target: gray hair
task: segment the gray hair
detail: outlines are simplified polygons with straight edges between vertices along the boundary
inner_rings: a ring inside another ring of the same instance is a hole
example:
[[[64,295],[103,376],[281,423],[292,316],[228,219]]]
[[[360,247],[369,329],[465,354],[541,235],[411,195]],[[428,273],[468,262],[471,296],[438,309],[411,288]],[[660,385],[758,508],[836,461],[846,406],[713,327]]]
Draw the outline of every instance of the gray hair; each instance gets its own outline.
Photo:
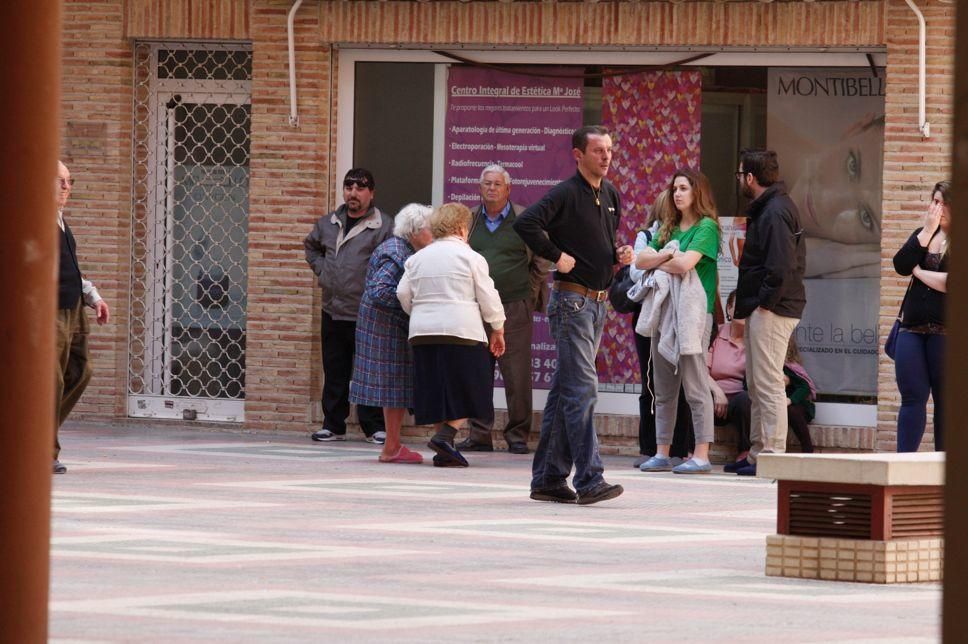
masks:
[[[503,175],[506,184],[510,185],[511,181],[511,177],[507,171],[504,167],[498,164],[490,164],[484,168],[481,174],[480,181],[483,182],[485,174],[490,173],[499,173]]]
[[[410,203],[403,207],[395,217],[393,235],[410,240],[422,230],[429,227],[429,219],[433,209],[429,206],[416,203]]]

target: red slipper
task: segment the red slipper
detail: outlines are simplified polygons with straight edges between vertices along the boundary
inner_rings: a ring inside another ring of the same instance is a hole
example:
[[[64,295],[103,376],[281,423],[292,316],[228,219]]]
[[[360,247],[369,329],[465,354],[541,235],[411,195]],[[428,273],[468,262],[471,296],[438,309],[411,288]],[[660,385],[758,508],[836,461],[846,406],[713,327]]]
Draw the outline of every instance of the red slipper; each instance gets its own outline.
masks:
[[[409,449],[404,446],[401,446],[397,453],[391,457],[385,458],[382,454],[379,458],[379,461],[383,463],[418,464],[423,464],[423,459],[422,455]]]

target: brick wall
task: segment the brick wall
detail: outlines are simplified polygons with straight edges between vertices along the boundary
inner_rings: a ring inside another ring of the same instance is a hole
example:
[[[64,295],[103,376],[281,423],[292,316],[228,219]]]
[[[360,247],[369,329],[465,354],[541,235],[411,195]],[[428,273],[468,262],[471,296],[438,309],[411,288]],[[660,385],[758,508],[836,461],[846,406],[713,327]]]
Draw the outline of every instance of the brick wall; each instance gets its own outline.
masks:
[[[918,23],[914,14],[903,0],[892,0],[887,7],[887,53],[888,57],[884,165],[881,301],[880,332],[884,339],[892,326],[908,282],[894,272],[892,259],[894,254],[920,222],[930,199],[929,191],[936,181],[951,177],[952,108],[954,57],[955,6],[936,1],[918,2],[927,22],[927,119],[931,124],[930,138],[924,139],[918,130]],[[881,353],[878,380],[878,419],[876,449],[892,451],[896,448],[896,418],[900,401],[894,374],[894,363]],[[934,449],[929,410],[929,427],[921,449]]]
[[[250,40],[254,48],[246,425],[256,428],[306,429],[319,396],[318,292],[303,259],[301,241],[315,219],[334,204],[330,166],[335,150],[335,63],[332,44],[547,46],[698,46],[709,45],[789,47],[888,46],[887,124],[885,150],[883,275],[881,331],[887,333],[904,288],[889,264],[895,248],[916,224],[927,200],[926,186],[949,171],[954,6],[934,0],[921,0],[929,25],[929,115],[933,137],[924,141],[916,131],[916,21],[903,0],[845,2],[573,2],[334,2],[306,0],[296,19],[300,127],[289,127],[286,24],[290,0],[108,0],[66,3],[64,129],[73,170],[79,180],[70,217],[78,230],[85,267],[103,288],[116,316],[111,325],[94,333],[96,376],[77,412],[107,416],[124,414],[128,227],[130,200],[130,38]],[[897,395],[890,361],[880,360],[877,448],[893,449]],[[863,434],[861,449],[871,443],[869,433]]]
[[[304,259],[302,241],[320,215],[327,211],[330,181],[328,163],[329,128],[330,48],[321,44],[316,36],[319,28],[317,12],[300,11],[295,26],[297,58],[299,128],[289,126],[289,96],[286,21],[289,2],[252,2],[251,36],[254,50],[252,94],[252,144],[249,245],[249,306],[247,360],[246,425],[255,428],[305,429],[310,417],[311,400],[318,399],[318,346],[314,346],[318,325],[318,304],[314,304],[314,277]]]
[[[125,415],[126,329],[130,194],[130,141],[132,93],[132,51],[124,36],[124,8],[121,0],[65,1],[63,17],[62,155],[76,181],[65,215],[78,241],[79,260],[86,277],[94,282],[112,310],[109,325],[98,327],[89,311],[92,328],[90,344],[94,373],[91,383],[75,410],[75,415],[120,416]]]

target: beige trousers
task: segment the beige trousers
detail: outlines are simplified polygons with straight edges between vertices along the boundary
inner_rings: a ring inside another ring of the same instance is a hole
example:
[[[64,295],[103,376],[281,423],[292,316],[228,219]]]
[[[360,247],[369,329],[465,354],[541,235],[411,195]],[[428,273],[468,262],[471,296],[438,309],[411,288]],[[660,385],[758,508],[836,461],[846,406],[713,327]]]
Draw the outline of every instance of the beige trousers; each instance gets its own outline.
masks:
[[[762,308],[758,308],[748,317],[745,329],[746,361],[746,374],[751,406],[751,447],[748,461],[754,464],[759,453],[785,453],[788,429],[787,406],[783,369],[788,342],[800,319],[781,316]]]

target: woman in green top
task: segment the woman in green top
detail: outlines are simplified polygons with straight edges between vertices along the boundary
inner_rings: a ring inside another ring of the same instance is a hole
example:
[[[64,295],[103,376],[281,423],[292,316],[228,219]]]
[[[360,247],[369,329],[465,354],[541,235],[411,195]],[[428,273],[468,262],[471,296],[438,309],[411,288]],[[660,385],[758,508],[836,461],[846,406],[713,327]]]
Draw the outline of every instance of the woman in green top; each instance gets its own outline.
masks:
[[[640,469],[647,472],[666,471],[683,474],[710,473],[709,446],[713,439],[713,401],[708,381],[705,353],[680,356],[678,365],[670,363],[658,351],[659,331],[652,338],[652,356],[655,384],[657,454],[641,465]],[[708,346],[712,327],[712,318],[717,282],[717,258],[719,254],[721,233],[711,187],[705,175],[688,169],[680,169],[674,175],[668,191],[675,208],[669,217],[662,224],[649,249],[640,252],[636,260],[636,268],[658,270],[681,276],[695,269],[706,295],[707,310],[702,347]],[[688,461],[673,467],[670,457],[670,446],[677,415],[677,402],[680,386],[690,407],[695,434],[695,452]],[[664,249],[670,241],[678,241],[678,251]]]

